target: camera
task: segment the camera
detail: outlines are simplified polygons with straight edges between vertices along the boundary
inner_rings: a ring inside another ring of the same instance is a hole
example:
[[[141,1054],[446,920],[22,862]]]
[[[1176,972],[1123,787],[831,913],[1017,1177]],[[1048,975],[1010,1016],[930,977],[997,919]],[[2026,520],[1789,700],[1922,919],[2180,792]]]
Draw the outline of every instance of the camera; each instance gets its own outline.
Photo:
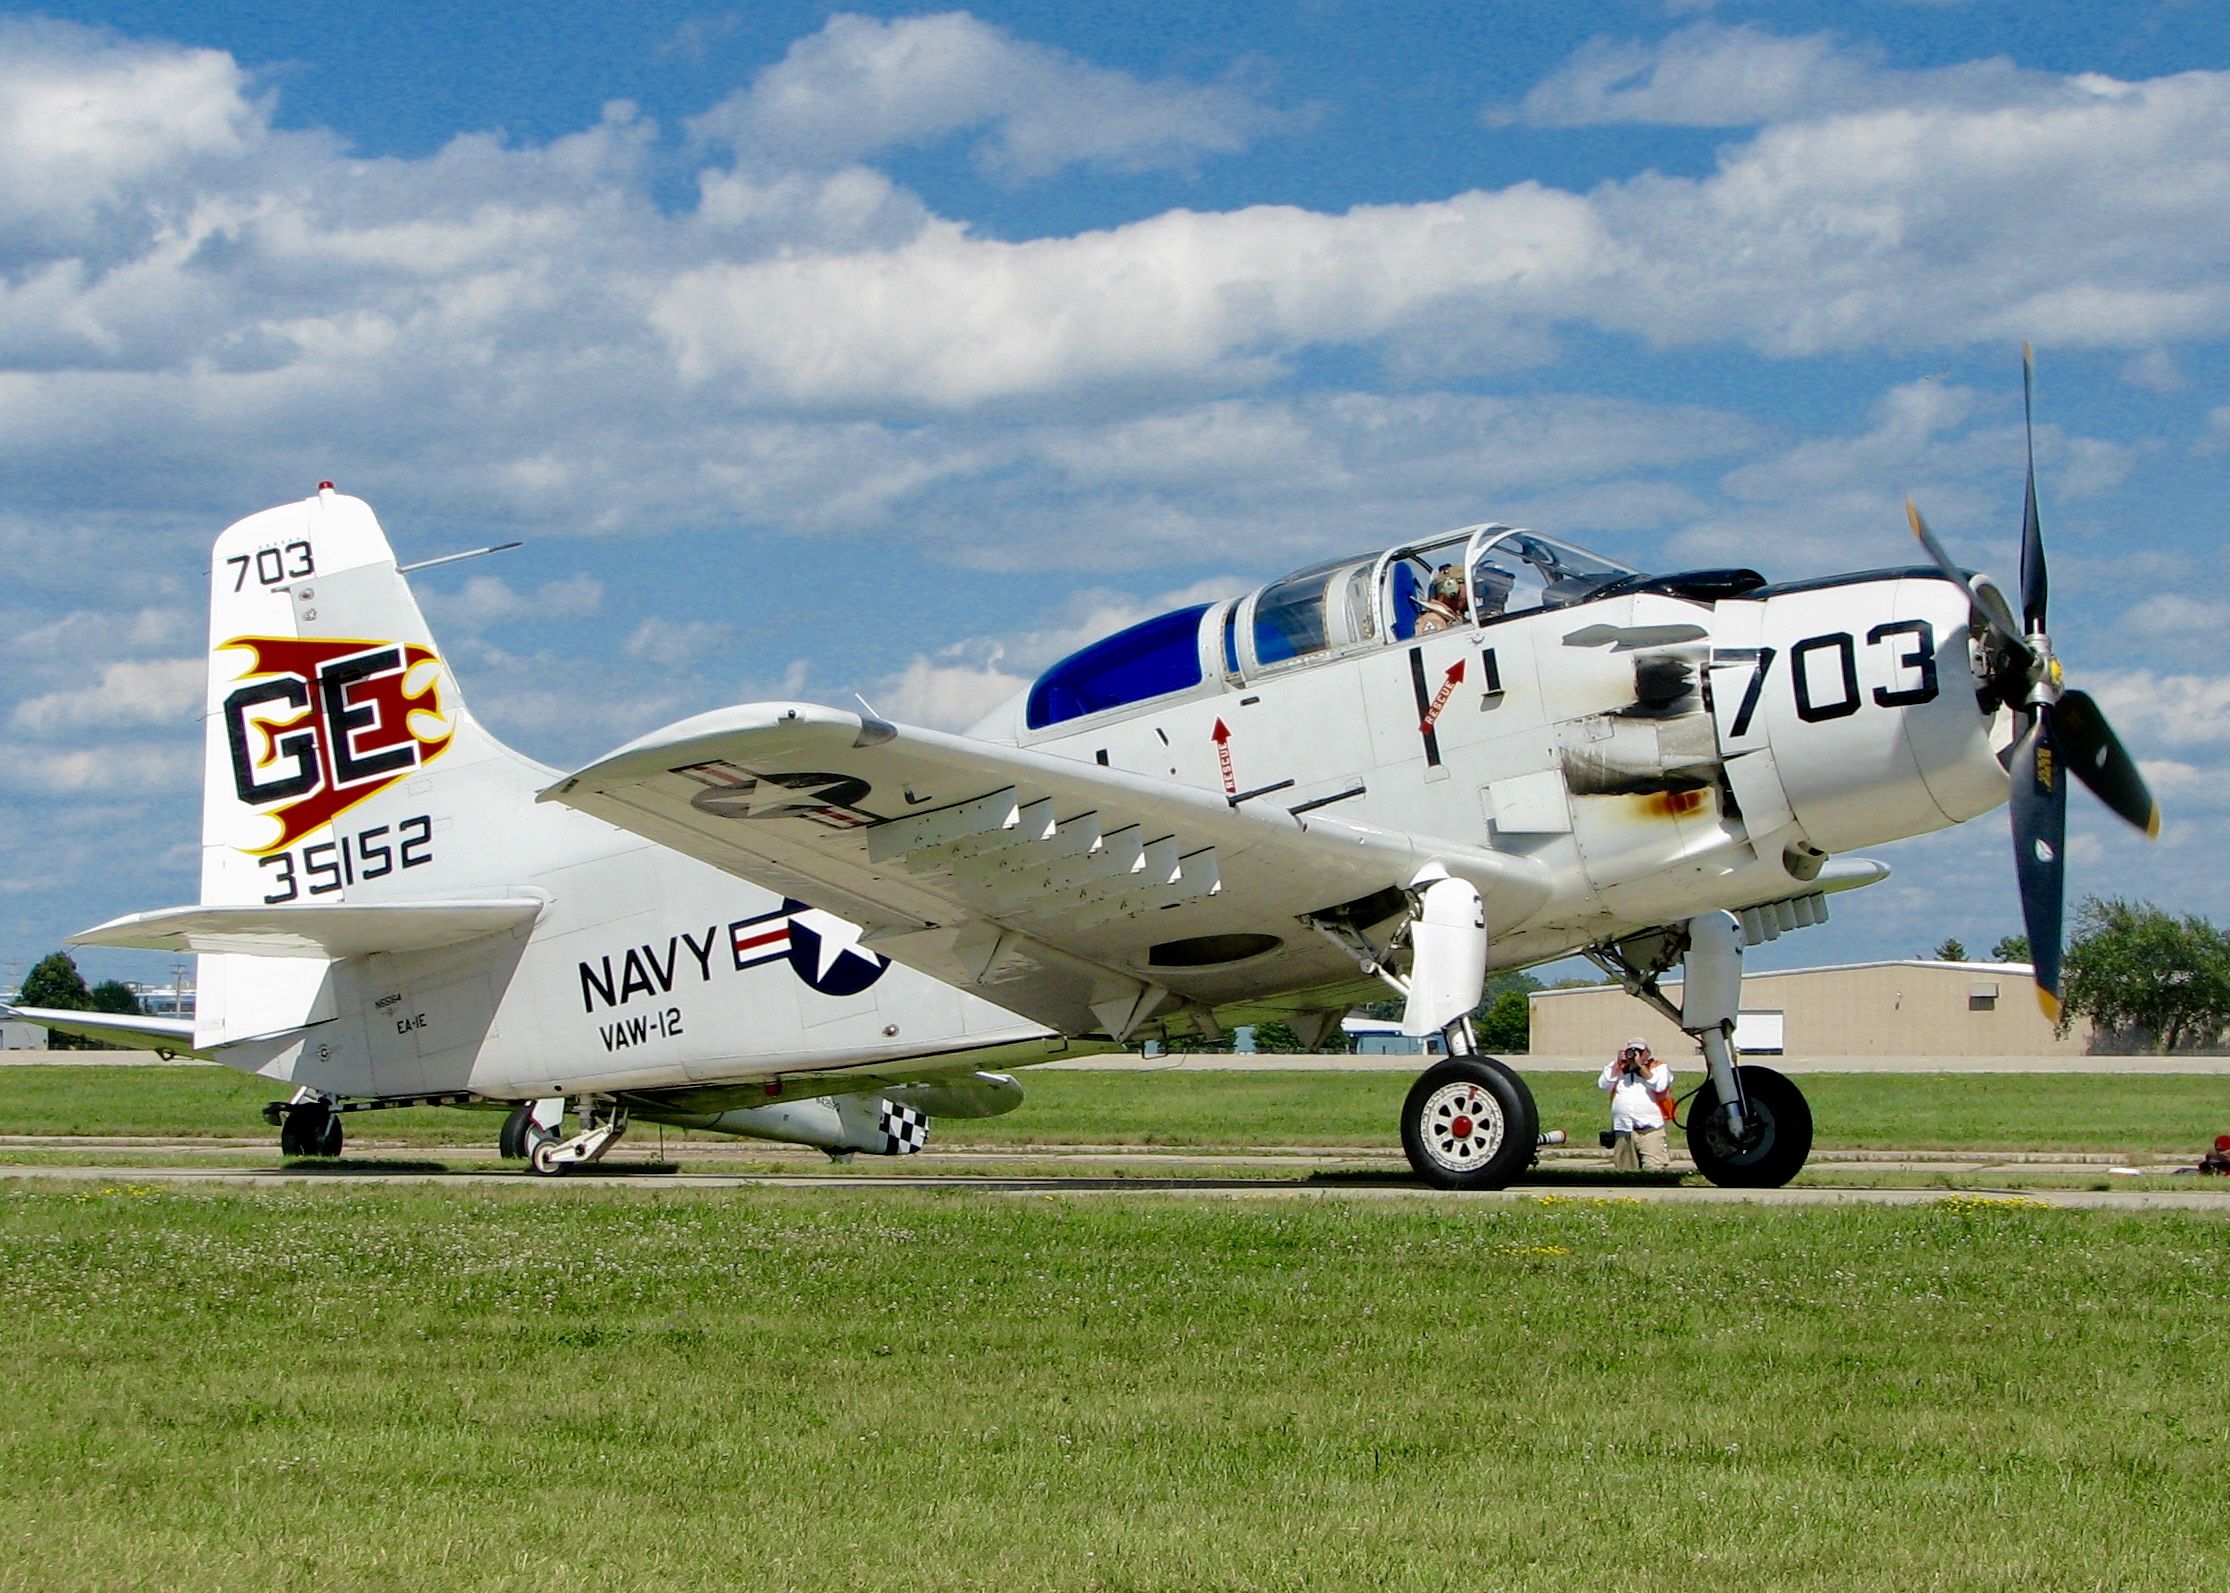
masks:
[[[1610,1130],[1600,1130],[1598,1136],[1599,1145],[1606,1150],[1615,1148],[1617,1137],[1616,1133]]]

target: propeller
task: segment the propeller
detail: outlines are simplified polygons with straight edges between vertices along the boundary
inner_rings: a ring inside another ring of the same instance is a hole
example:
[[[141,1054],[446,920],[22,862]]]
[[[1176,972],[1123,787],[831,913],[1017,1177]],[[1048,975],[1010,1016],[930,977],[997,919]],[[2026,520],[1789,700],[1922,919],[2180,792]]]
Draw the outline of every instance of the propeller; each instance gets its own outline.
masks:
[[[2019,619],[2003,590],[1986,574],[1969,575],[1956,564],[1908,497],[1906,508],[1912,530],[1944,576],[1965,591],[1985,630],[1985,683],[1993,695],[2015,710],[2020,729],[2008,759],[2010,812],[2018,883],[2040,1004],[2054,1022],[2060,1017],[2066,799],[2064,772],[2071,772],[2122,819],[2154,838],[2159,830],[2159,810],[2133,760],[2089,694],[2068,688],[2048,633],[2049,580],[2037,509],[2033,438],[2033,353],[2023,344],[2024,431],[2027,461],[2019,578]]]

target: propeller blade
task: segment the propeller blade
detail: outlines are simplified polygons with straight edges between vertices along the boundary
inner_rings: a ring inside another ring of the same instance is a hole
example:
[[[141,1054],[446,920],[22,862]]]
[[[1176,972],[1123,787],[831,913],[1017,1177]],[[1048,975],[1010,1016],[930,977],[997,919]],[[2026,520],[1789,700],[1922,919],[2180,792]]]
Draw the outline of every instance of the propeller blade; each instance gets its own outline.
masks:
[[[2158,837],[2160,811],[2134,760],[2119,741],[2094,700],[2081,690],[2068,690],[2059,701],[2057,732],[2069,769],[2116,814],[2151,838]]]
[[[2025,635],[2045,632],[2049,584],[2038,514],[2033,439],[2033,351],[2025,341],[2023,347],[2024,438],[2027,455],[2026,482],[2020,567],[2020,591]]]
[[[2009,796],[2018,885],[2040,1004],[2046,1016],[2057,1022],[2060,1015],[2060,976],[2064,886],[2064,842],[2066,793],[2050,704],[2038,704],[2009,761],[2011,784]]]
[[[1909,523],[1916,537],[1946,578],[1967,592],[1972,607],[1984,617],[1991,631],[2025,657],[2033,659],[2034,654],[2002,591],[1988,575],[1978,574],[1970,580],[1925,522],[1914,502],[1908,496],[1906,504]]]

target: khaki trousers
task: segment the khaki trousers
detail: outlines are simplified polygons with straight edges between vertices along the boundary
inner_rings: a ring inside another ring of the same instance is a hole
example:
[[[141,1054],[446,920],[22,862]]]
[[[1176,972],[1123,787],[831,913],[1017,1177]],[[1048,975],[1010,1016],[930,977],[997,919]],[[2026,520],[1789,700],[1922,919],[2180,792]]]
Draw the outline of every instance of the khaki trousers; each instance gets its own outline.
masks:
[[[1617,1133],[1614,1147],[1613,1166],[1618,1171],[1663,1171],[1671,1168],[1668,1137],[1663,1127]]]

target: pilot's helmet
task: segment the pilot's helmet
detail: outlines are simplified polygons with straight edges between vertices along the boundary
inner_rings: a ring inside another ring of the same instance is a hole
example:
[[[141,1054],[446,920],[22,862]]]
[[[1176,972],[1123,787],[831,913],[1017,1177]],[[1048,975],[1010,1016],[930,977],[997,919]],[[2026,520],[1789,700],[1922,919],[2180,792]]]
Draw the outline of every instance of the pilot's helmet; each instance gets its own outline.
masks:
[[[1453,564],[1441,565],[1432,578],[1430,594],[1433,599],[1452,610],[1460,612],[1465,606],[1464,578],[1461,571]]]

